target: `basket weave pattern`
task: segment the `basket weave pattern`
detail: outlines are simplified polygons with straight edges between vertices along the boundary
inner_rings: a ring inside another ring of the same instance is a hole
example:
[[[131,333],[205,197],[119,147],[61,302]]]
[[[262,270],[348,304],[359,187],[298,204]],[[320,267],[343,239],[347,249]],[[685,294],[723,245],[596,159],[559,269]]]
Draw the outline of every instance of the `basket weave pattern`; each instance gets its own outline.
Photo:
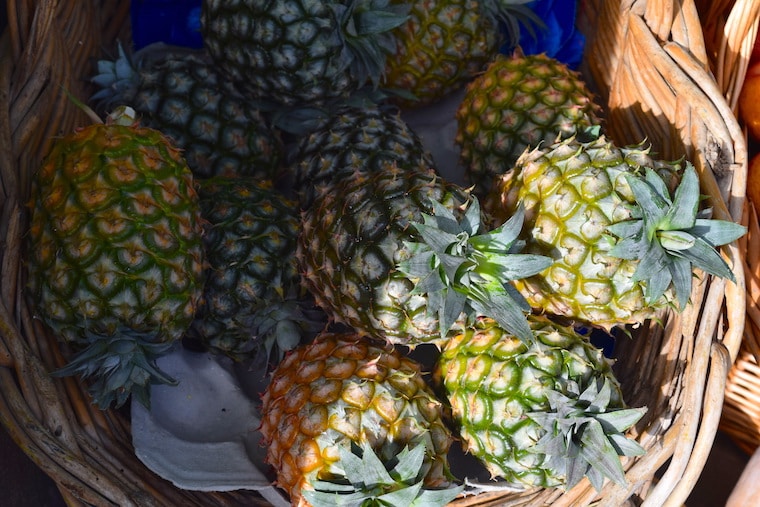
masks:
[[[757,203],[748,203],[744,210],[743,223],[748,226],[749,233],[740,241],[740,247],[745,254],[744,263],[747,291],[747,320],[739,354],[728,376],[720,430],[729,435],[747,454],[753,454],[760,445],[760,351],[760,266],[760,224],[758,218]],[[726,1],[722,0],[712,2],[701,0],[699,7],[708,23],[704,29],[711,65],[719,86],[732,110],[738,115],[738,100],[747,72],[751,53],[760,28],[760,3],[752,0]]]
[[[90,94],[85,78],[92,74],[94,60],[114,47],[115,39],[129,40],[129,3],[112,0],[8,0],[8,28],[1,39],[0,80],[0,275],[0,420],[23,450],[56,481],[70,505],[254,505],[262,502],[253,492],[205,493],[179,490],[144,467],[132,452],[128,413],[93,409],[82,385],[75,379],[53,379],[46,373],[65,362],[57,343],[34,317],[24,295],[23,239],[28,219],[24,206],[30,178],[49,149],[51,138],[89,121],[63,93],[64,89],[84,101]],[[583,506],[593,503],[605,505],[682,505],[701,472],[718,427],[727,375],[741,344],[746,311],[743,260],[737,244],[723,249],[727,259],[736,268],[737,285],[703,275],[694,286],[690,305],[683,314],[662,313],[661,324],[644,325],[618,344],[616,371],[631,406],[647,406],[649,410],[633,431],[647,455],[624,461],[628,487],[608,484],[598,493],[584,480],[570,491],[537,489],[518,494],[492,493],[457,499],[456,505],[532,505]],[[582,28],[588,39],[584,72],[607,112],[607,132],[620,145],[648,140],[660,158],[675,159],[685,156],[695,165],[715,218],[740,220],[744,203],[747,158],[744,138],[731,110],[709,70],[710,62],[694,0],[631,1],[587,0],[582,3]]]

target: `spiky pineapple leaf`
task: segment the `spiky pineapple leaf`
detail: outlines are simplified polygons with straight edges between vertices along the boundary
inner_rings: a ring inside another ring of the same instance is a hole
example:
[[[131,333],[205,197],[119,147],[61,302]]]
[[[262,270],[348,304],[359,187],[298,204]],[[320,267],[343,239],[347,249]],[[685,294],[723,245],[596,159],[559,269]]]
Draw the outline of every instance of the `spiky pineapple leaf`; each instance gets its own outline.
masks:
[[[693,169],[685,171],[682,179],[675,192],[673,201],[664,218],[664,223],[662,227],[668,230],[687,229],[693,227],[698,213],[699,202],[700,198],[698,177],[696,173]],[[648,181],[656,179],[660,181],[663,187],[666,184],[660,178],[648,178]],[[655,172],[650,170],[648,174]],[[667,196],[667,189],[664,195]]]
[[[503,285],[492,283],[487,286],[474,286],[471,291],[471,307],[481,316],[490,316],[509,332],[523,340],[529,340],[532,334],[525,315],[530,309],[525,299],[515,292],[511,292]]]
[[[628,438],[623,433],[606,433],[610,442],[619,456],[633,456],[642,455],[646,452],[640,444]],[[640,413],[633,413],[636,419],[640,418]],[[635,422],[629,424],[633,425]]]
[[[581,444],[578,449],[580,459],[576,460],[579,466],[574,467],[574,474],[568,478],[568,487],[572,487],[587,474],[597,492],[601,489],[605,476],[620,485],[626,485],[625,474],[616,451],[607,438],[600,424],[596,421],[590,421],[584,429],[581,439]],[[587,463],[599,474],[594,474],[583,467]]]
[[[482,269],[478,271],[485,278],[491,278],[497,280],[516,280],[525,277],[525,272],[537,273],[542,271],[548,267],[547,257],[531,254],[500,254],[496,253],[489,256],[479,264]]]
[[[439,307],[439,316],[440,326],[442,330],[448,330],[453,326],[459,316],[465,311],[467,303],[467,296],[464,294],[456,290],[446,290],[444,293],[444,298],[443,305]]]
[[[96,406],[105,409],[113,405],[117,408],[124,404],[131,394],[146,408],[150,409],[150,384],[176,385],[177,381],[158,367],[156,360],[167,353],[172,346],[172,342],[157,343],[155,337],[126,328],[119,328],[114,336],[101,336],[87,329],[86,334],[90,344],[74,356],[67,365],[52,372],[53,376],[80,375],[83,379],[96,378],[88,389]]]
[[[645,412],[645,408],[627,409],[609,408],[612,389],[608,378],[590,384],[581,394],[576,383],[568,384],[566,392],[552,391],[547,394],[549,410],[531,412],[526,415],[548,430],[540,440],[530,448],[531,452],[545,454],[549,466],[565,474],[566,488],[570,488],[586,476],[597,490],[601,489],[605,477],[619,484],[625,484],[625,477],[619,456],[641,455],[646,451],[635,442],[626,438],[623,432],[635,424]]]
[[[520,38],[520,32],[522,28],[526,29],[534,38],[536,35],[536,28],[541,29],[547,29],[546,25],[542,19],[538,16],[528,4],[534,0],[485,0],[483,4],[486,14],[490,16],[496,21],[502,24],[506,30],[507,34],[507,39],[506,43],[512,48],[516,47]]]
[[[551,259],[543,256],[517,253],[519,236],[524,220],[524,211],[521,206],[514,215],[501,226],[491,231],[479,234],[481,227],[481,215],[478,201],[475,197],[459,222],[453,213],[438,202],[432,202],[433,215],[424,214],[422,223],[412,223],[418,233],[419,241],[404,243],[411,256],[397,264],[397,270],[416,280],[413,293],[428,295],[427,311],[438,317],[441,334],[443,338],[462,312],[495,318],[508,331],[523,339],[527,339],[532,335],[524,315],[531,309],[517,290],[511,290],[510,281],[533,275],[551,266]]]
[[[629,260],[640,260],[632,280],[643,282],[646,302],[653,303],[662,297],[669,288],[673,288],[679,308],[684,309],[691,292],[693,267],[698,268],[710,274],[736,282],[733,273],[716,248],[737,239],[746,233],[746,228],[733,222],[704,218],[704,213],[699,211],[699,180],[695,168],[687,162],[682,178],[671,200],[666,183],[658,173],[647,167],[643,176],[636,173],[626,174],[627,180],[636,200],[636,210],[632,219],[610,225],[607,231],[617,238],[617,242],[609,251],[610,255]]]
[[[350,506],[355,507],[374,505],[393,507],[400,505],[420,507],[439,507],[449,504],[463,489],[463,485],[433,490],[424,488],[423,473],[426,444],[419,444],[411,449],[405,447],[386,468],[369,443],[363,442],[361,447],[353,443],[351,449],[341,448],[339,462],[345,474],[343,478],[334,481],[316,480],[311,485],[314,489],[303,489],[302,494],[309,503],[316,507]]]
[[[413,448],[405,447],[397,456],[398,462],[391,472],[395,479],[404,482],[412,481],[417,478],[424,463],[425,449],[425,445],[418,445]]]
[[[746,232],[746,228],[743,226],[734,222],[721,220],[698,218],[693,227],[689,230],[691,234],[701,239],[711,246],[715,247],[729,243],[743,236]]]
[[[473,237],[471,238],[470,242],[475,249],[479,251],[495,253],[504,252],[509,252],[517,240],[522,228],[524,221],[524,209],[521,205],[510,218],[502,225],[484,234],[476,235],[477,229],[472,232]],[[479,213],[479,207],[471,206],[468,213],[473,209]],[[477,221],[480,222],[480,217]]]
[[[101,60],[97,62],[97,74],[90,80],[100,89],[90,98],[93,102],[98,103],[102,102],[105,107],[109,108],[114,105],[114,101],[131,102],[136,89],[136,85],[139,78],[136,66],[131,56],[126,53],[120,41],[118,47],[118,58],[114,60]]]
[[[407,4],[392,4],[387,0],[353,0],[349,2],[329,4],[335,16],[339,21],[340,29],[337,34],[343,43],[342,60],[361,84],[369,81],[376,89],[384,71],[386,55],[393,50],[393,41],[389,32],[407,21],[411,5]]]
[[[452,246],[458,246],[461,240],[460,235],[451,233],[444,229],[437,227],[436,224],[430,224],[431,221],[426,214],[424,223],[416,223],[415,227],[417,231],[421,236],[423,241],[438,255],[447,253]]]
[[[692,264],[711,274],[735,281],[734,276],[729,267],[717,251],[710,245],[698,238],[690,248],[683,250],[671,252],[675,256],[679,256],[687,260]]]

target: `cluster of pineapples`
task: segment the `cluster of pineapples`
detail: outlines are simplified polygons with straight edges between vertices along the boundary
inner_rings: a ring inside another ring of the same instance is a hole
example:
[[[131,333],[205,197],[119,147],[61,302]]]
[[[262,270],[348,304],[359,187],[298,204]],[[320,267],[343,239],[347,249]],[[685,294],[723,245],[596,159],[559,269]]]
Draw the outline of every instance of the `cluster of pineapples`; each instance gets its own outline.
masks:
[[[585,477],[600,489],[605,479],[626,482],[620,458],[644,452],[626,433],[646,411],[627,407],[609,361],[574,324],[603,329],[639,325],[665,308],[682,309],[688,302],[693,276],[734,277],[717,249],[744,234],[742,226],[713,219],[701,208],[697,173],[687,161],[656,161],[645,147],[617,147],[602,131],[599,108],[578,74],[545,55],[497,54],[504,37],[532,15],[522,1],[442,2],[378,0],[325,1],[205,0],[201,17],[206,50],[197,53],[164,47],[99,63],[94,101],[99,108],[131,107],[138,118],[119,116],[57,140],[36,179],[30,204],[29,292],[41,319],[72,348],[73,360],[57,373],[90,376],[93,396],[99,406],[122,405],[131,393],[147,404],[150,384],[173,382],[155,364],[179,340],[240,360],[263,359],[272,373],[260,407],[267,460],[295,505],[365,505],[445,505],[464,491],[449,469],[447,452],[456,439],[494,475],[518,487],[571,487]],[[459,161],[472,187],[464,188],[438,175],[435,158],[400,113],[437,102],[458,90],[465,92],[456,114]],[[440,351],[429,379],[406,352],[420,345]]]

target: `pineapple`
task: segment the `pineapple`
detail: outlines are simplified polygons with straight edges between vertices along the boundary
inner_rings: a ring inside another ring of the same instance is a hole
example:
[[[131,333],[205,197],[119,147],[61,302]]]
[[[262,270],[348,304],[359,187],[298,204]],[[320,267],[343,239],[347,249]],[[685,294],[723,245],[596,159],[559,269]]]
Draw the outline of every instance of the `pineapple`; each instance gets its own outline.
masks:
[[[618,455],[640,455],[645,451],[622,433],[638,421],[646,409],[627,409],[608,360],[587,339],[569,327],[557,325],[544,316],[528,316],[533,336],[527,340],[519,339],[499,326],[493,319],[482,318],[449,341],[434,368],[434,380],[447,396],[465,450],[478,458],[494,477],[501,477],[511,484],[524,487],[571,487],[586,475],[598,491],[606,477],[624,485],[625,477]]]
[[[520,257],[510,251],[522,226],[520,215],[492,232],[482,228],[479,206],[464,189],[443,181],[432,171],[409,171],[392,164],[382,170],[343,179],[318,196],[313,205],[304,212],[298,247],[298,258],[305,281],[319,305],[335,320],[369,336],[412,347],[422,343],[438,343],[446,338],[449,329],[476,313],[496,314],[510,328],[520,332],[528,306],[506,284],[514,276],[527,276],[542,270],[549,264],[534,256]]]
[[[516,40],[520,19],[524,22],[532,20],[534,16],[528,8],[520,5],[528,1],[478,0],[460,0],[444,2],[433,2],[426,0],[414,0],[411,4],[408,21],[392,31],[395,47],[387,59],[384,74],[381,81],[382,86],[395,93],[391,100],[402,107],[407,108],[432,104],[460,88],[483,70],[490,61],[496,57],[503,42],[500,30],[499,23],[505,21],[512,36]],[[406,3],[399,0],[392,0],[396,4]]]
[[[338,109],[318,128],[301,138],[289,158],[287,176],[289,180],[288,186],[296,191],[301,207],[307,209],[319,193],[329,192],[334,182],[343,178],[352,178],[367,172],[381,171],[388,163],[394,163],[409,170],[426,170],[435,166],[432,157],[425,149],[419,137],[398,115],[377,107],[365,107],[347,106]]]
[[[265,359],[291,349],[310,333],[321,330],[324,324],[301,288],[295,253],[299,222],[295,204],[274,190],[271,182],[242,178],[230,179],[214,178],[201,182],[199,191],[201,211],[205,224],[204,244],[209,263],[202,302],[187,337],[217,353],[222,353],[238,361],[260,357]]]
[[[345,484],[346,479],[359,484],[351,505],[364,505],[363,500],[389,501],[391,505],[413,505],[409,500],[401,502],[398,495],[411,493],[422,487],[421,496],[432,495],[439,499],[431,505],[444,505],[456,496],[460,488],[449,488],[451,480],[448,470],[447,453],[452,441],[450,433],[443,421],[443,405],[433,394],[423,378],[418,364],[395,350],[376,343],[352,332],[327,332],[318,336],[313,343],[302,345],[291,351],[277,367],[263,396],[261,433],[267,450],[267,461],[277,472],[277,485],[288,492],[294,505],[339,505],[339,486],[352,492]],[[387,470],[397,459],[406,463],[407,447],[416,455],[410,481],[409,476],[391,478]],[[366,472],[362,478],[352,479],[359,471]],[[326,496],[326,500],[319,504],[315,501]],[[378,500],[383,493],[389,495]]]
[[[405,6],[388,6],[388,0],[354,0],[319,2],[308,0],[281,2],[269,0],[204,0],[202,8],[202,31],[205,44],[210,54],[231,80],[246,90],[253,98],[265,100],[284,107],[299,107],[305,105],[323,105],[334,100],[339,100],[369,83],[377,85],[389,46],[389,31],[406,20]]]
[[[91,79],[101,89],[91,98],[102,108],[110,109],[118,105],[128,105],[140,113],[142,124],[159,130],[171,138],[182,152],[190,168],[197,178],[243,176],[265,179],[275,178],[281,163],[282,143],[279,132],[271,126],[264,114],[253,106],[226,82],[204,52],[153,47],[144,48],[132,58],[119,46],[119,56],[115,61],[103,60],[98,63],[98,74]]]
[[[494,178],[511,169],[525,149],[534,148],[543,143],[552,143],[559,137],[567,137],[600,123],[599,108],[580,76],[562,63],[545,55],[523,55],[519,48],[510,56],[499,56],[467,86],[465,94],[456,112],[457,125],[456,142],[460,149],[460,165],[464,168],[465,174],[474,187],[474,194],[484,198],[490,189]]]
[[[165,136],[154,130],[134,124],[132,117],[121,116],[105,124],[92,125],[57,139],[35,178],[31,200],[31,224],[28,245],[29,294],[40,319],[62,340],[78,350],[76,355],[58,374],[94,377],[90,390],[98,407],[121,406],[131,393],[147,406],[151,382],[173,383],[155,364],[155,359],[167,351],[188,330],[202,292],[204,259],[200,210],[192,174],[178,151]]]
[[[699,211],[699,182],[695,169],[686,161],[670,163],[653,159],[643,147],[618,148],[601,135],[585,140],[577,136],[525,153],[513,169],[498,179],[486,206],[496,218],[512,215],[518,207],[525,209],[526,225],[524,236],[526,252],[550,257],[555,261],[539,274],[514,281],[515,286],[532,306],[547,312],[586,322],[608,330],[617,325],[638,324],[656,316],[657,310],[667,307],[684,308],[689,299],[695,268],[733,281],[733,272],[715,249],[742,236],[746,228],[731,222],[708,219],[709,210]]]
[[[395,268],[397,261],[410,256],[402,242],[413,239],[410,222],[420,221],[424,211],[432,212],[429,202],[437,201],[457,212],[469,202],[469,196],[462,190],[444,183],[432,169],[425,171],[407,171],[391,163],[380,171],[366,172],[341,180],[319,195],[311,207],[304,211],[297,253],[304,281],[318,304],[333,320],[347,325],[364,334],[394,342],[409,344],[435,341],[441,338],[438,320],[428,312],[424,295],[412,293],[414,282]]]

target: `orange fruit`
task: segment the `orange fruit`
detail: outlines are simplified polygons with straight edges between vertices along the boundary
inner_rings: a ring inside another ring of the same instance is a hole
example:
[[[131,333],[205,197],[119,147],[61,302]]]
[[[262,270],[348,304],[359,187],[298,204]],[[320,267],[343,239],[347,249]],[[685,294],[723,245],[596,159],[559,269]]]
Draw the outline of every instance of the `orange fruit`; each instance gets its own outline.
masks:
[[[749,166],[747,184],[747,197],[754,205],[756,209],[760,212],[760,153],[752,157]]]
[[[756,62],[748,71],[739,98],[739,108],[740,118],[747,127],[750,134],[755,140],[760,140],[760,62]]]

